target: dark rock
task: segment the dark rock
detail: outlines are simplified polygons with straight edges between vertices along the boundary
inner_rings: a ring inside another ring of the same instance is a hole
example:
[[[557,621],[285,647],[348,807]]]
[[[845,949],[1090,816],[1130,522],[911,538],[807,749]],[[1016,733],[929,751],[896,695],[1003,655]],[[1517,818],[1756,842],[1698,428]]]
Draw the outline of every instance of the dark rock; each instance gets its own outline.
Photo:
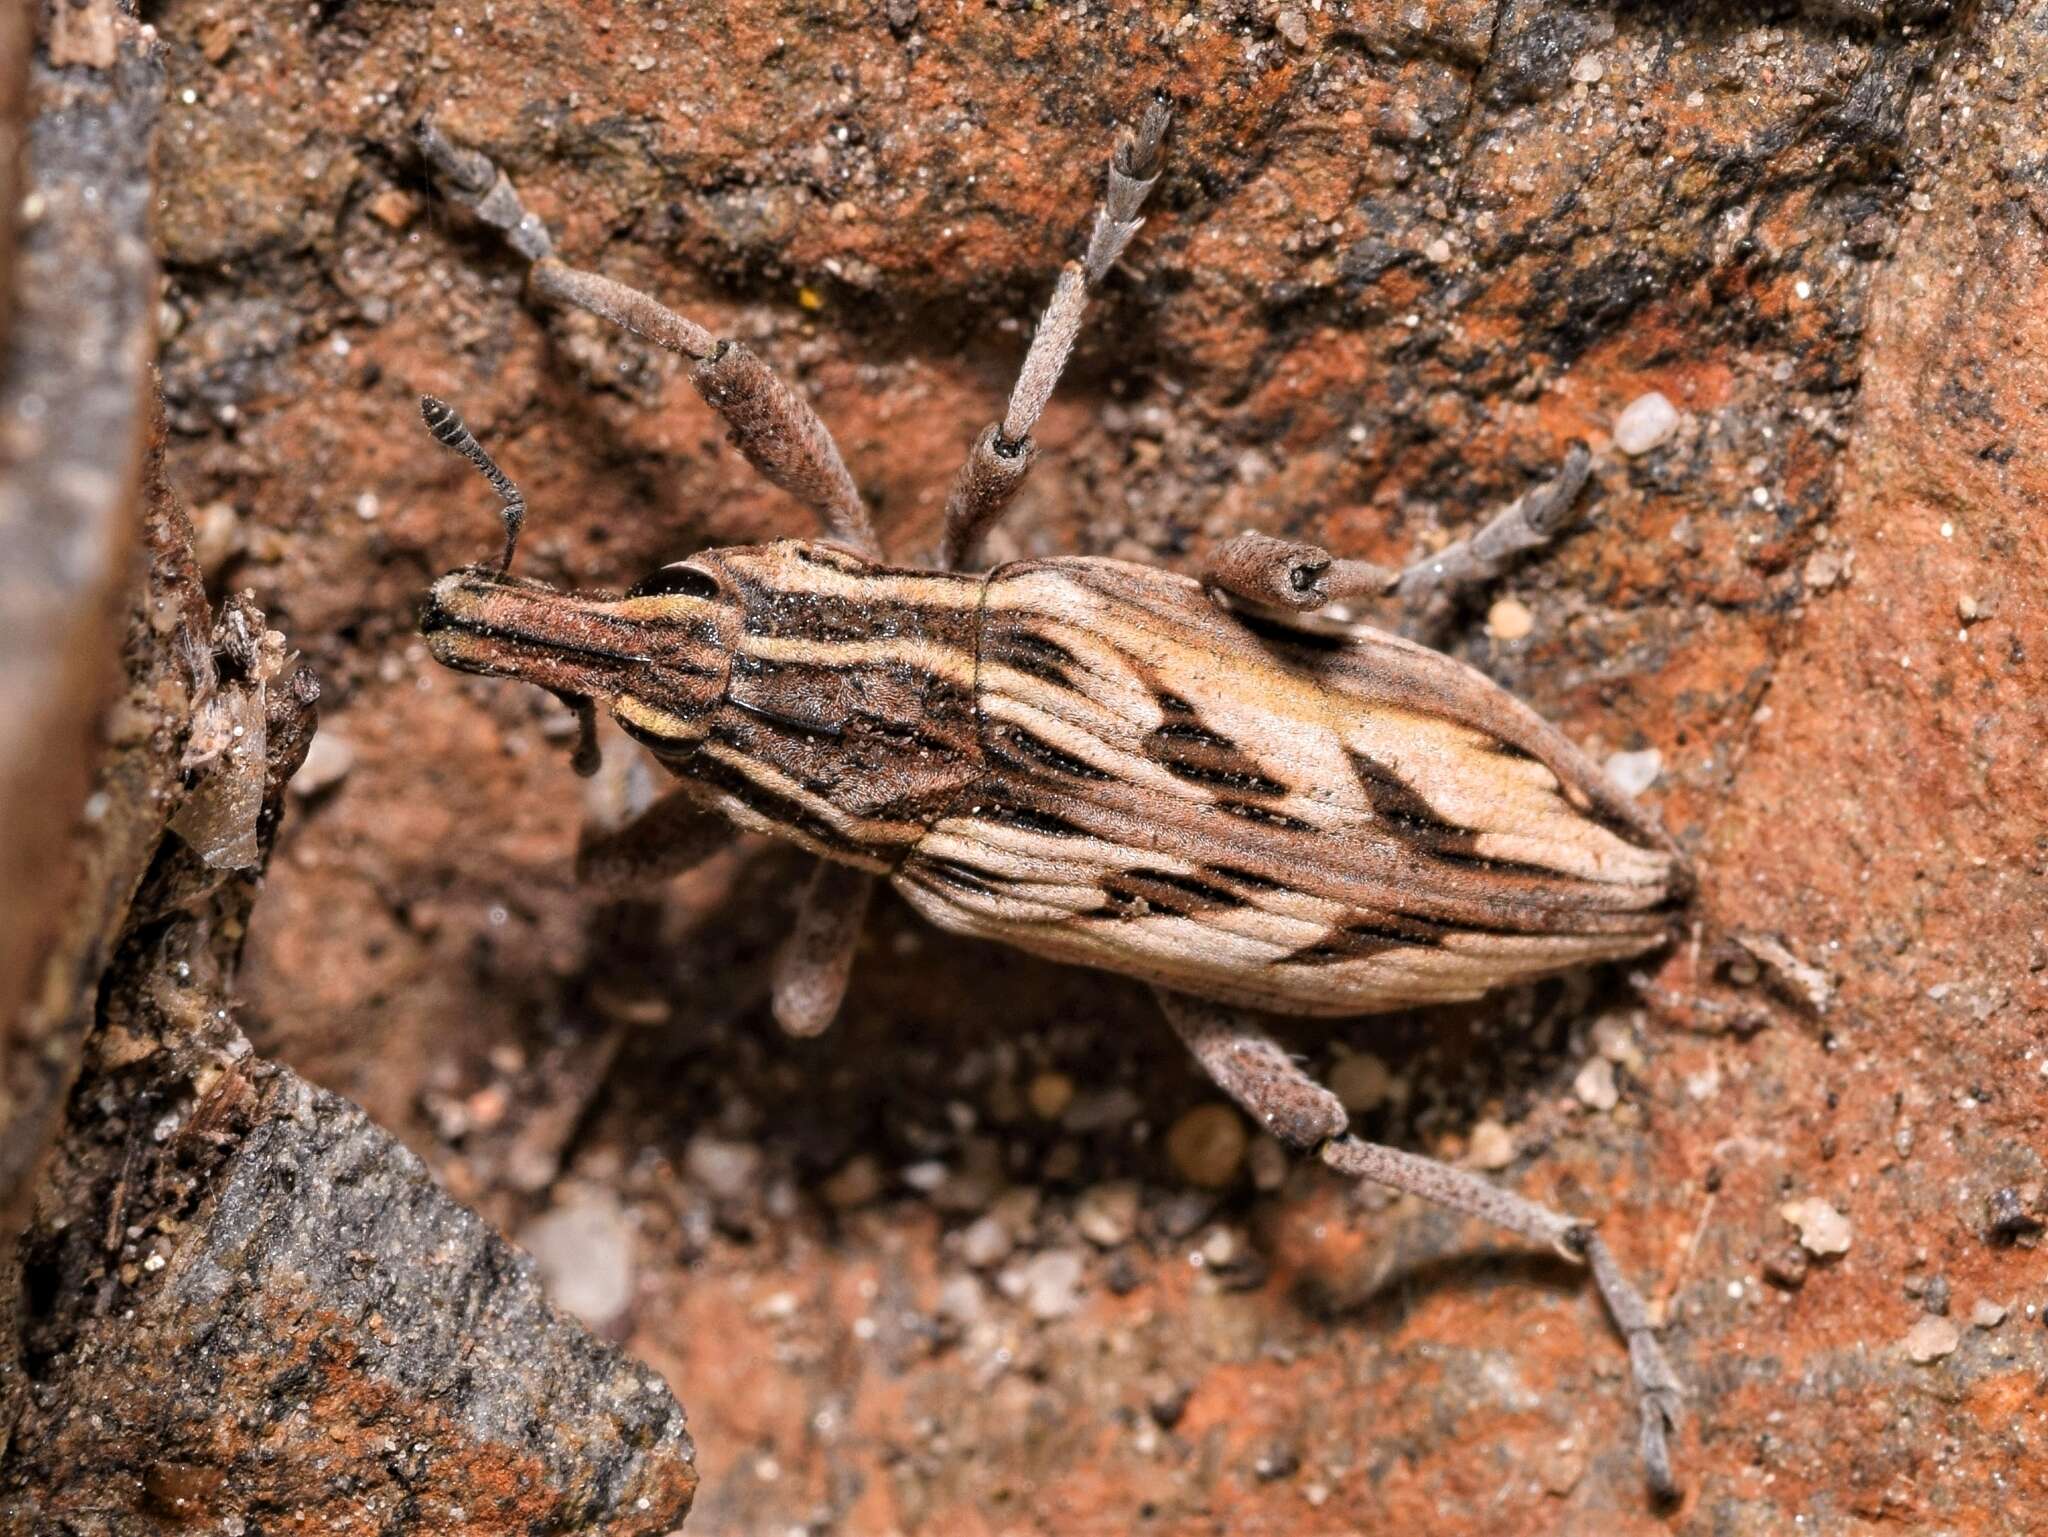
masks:
[[[684,1517],[697,1481],[682,1412],[658,1376],[589,1336],[545,1302],[531,1263],[438,1189],[421,1163],[351,1105],[279,1068],[258,1065],[244,1076],[210,1171],[178,1200],[197,1204],[183,1217],[131,1199],[116,1215],[130,1227],[161,1232],[141,1265],[125,1259],[83,1285],[81,1246],[41,1230],[29,1242],[30,1279],[57,1297],[29,1329],[43,1356],[3,1471],[10,1510],[85,1529],[142,1531],[151,1512],[195,1521],[268,1523],[289,1512],[350,1512],[318,1530],[666,1533]]]

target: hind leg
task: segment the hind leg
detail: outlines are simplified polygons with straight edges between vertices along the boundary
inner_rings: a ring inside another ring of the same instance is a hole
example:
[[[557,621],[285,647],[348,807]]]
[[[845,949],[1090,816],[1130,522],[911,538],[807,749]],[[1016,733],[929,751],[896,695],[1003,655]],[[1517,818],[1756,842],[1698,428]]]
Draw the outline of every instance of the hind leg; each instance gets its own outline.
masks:
[[[1218,1085],[1272,1134],[1303,1149],[1320,1147],[1321,1160],[1336,1171],[1475,1216],[1589,1265],[1609,1315],[1627,1342],[1640,1415],[1639,1444],[1650,1488],[1662,1500],[1678,1492],[1669,1459],[1668,1435],[1676,1426],[1681,1391],[1661,1348],[1642,1296],[1626,1278],[1591,1225],[1528,1200],[1481,1176],[1401,1150],[1366,1142],[1347,1134],[1347,1118],[1335,1096],[1314,1081],[1266,1031],[1240,1011],[1159,988],[1161,1010]]]
[[[1574,444],[1558,474],[1501,510],[1473,535],[1398,572],[1366,561],[1336,559],[1321,547],[1248,532],[1212,549],[1201,575],[1206,586],[1260,607],[1301,613],[1351,598],[1394,596],[1413,609],[1447,606],[1461,591],[1496,580],[1522,555],[1547,545],[1565,526],[1590,472],[1591,456],[1583,444]]]

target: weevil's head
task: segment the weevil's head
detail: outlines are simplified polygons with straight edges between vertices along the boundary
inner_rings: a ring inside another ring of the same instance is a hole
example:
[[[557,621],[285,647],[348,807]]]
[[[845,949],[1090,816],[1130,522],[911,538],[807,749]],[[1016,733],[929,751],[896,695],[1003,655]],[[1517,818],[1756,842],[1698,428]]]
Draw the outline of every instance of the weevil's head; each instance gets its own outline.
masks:
[[[607,709],[625,730],[662,753],[683,754],[695,749],[725,691],[733,640],[740,622],[738,604],[711,561],[701,557],[660,568],[624,594],[566,592],[485,564],[454,571],[434,582],[421,608],[419,628],[437,662],[462,671],[529,682],[555,693],[587,718],[595,708]]]
[[[525,514],[524,499],[449,406],[431,396],[421,398],[422,417],[434,438],[468,460],[500,496],[506,539],[499,560],[454,570],[434,583],[422,606],[418,626],[436,660],[460,671],[523,680],[553,692],[576,710],[583,728],[575,756],[579,772],[595,772],[598,760],[593,724],[596,709],[606,707],[626,730],[661,752],[677,757],[695,751],[726,689],[734,640],[741,623],[738,601],[712,555],[664,566],[623,594],[566,592],[510,572]]]

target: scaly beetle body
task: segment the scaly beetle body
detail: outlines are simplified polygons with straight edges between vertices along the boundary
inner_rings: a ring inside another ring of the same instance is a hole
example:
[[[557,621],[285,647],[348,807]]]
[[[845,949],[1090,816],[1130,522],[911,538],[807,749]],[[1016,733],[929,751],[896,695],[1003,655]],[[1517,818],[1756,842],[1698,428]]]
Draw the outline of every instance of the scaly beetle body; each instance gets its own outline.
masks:
[[[1468,1172],[1348,1135],[1345,1111],[1244,1009],[1337,1016],[1451,1001],[1579,964],[1640,954],[1667,939],[1689,883],[1682,860],[1657,827],[1552,727],[1460,661],[1380,631],[1306,617],[1334,600],[1378,594],[1441,603],[1554,536],[1588,475],[1589,454],[1575,446],[1559,476],[1454,545],[1398,573],[1255,533],[1209,550],[1200,580],[1115,560],[1055,558],[972,571],[980,539],[1011,503],[1036,454],[1031,435],[1071,350],[1087,302],[1138,228],[1168,119],[1156,103],[1117,148],[1084,259],[1063,268],[1002,418],[977,439],[948,497],[938,570],[889,565],[852,478],[817,415],[752,353],[619,283],[566,265],[500,170],[422,124],[421,147],[440,182],[527,260],[535,294],[600,315],[691,360],[690,378],[750,463],[818,515],[827,539],[708,550],[660,569],[623,596],[566,593],[511,573],[523,498],[445,404],[422,402],[429,428],[483,471],[505,503],[504,555],[437,581],[420,620],[434,655],[451,668],[535,682],[572,703],[584,722],[577,766],[594,769],[600,705],[682,781],[673,792],[582,850],[581,866],[638,881],[687,869],[736,829],[772,834],[821,856],[773,969],[773,1012],[792,1033],[822,1030],[839,1008],[874,880],[884,878],[936,925],[1151,982],[1166,1016],[1216,1082],[1273,1134],[1339,1169],[1485,1218],[1587,1262],[1630,1352],[1651,1487],[1673,1491],[1666,1441],[1680,1397],[1648,1310],[1592,1227]]]
[[[825,543],[789,541],[709,551],[659,571],[622,600],[564,595],[478,567],[439,582],[423,620],[435,657],[457,668],[523,678],[602,705],[712,812],[880,876],[934,924],[1226,1002],[1296,1014],[1343,1015],[1475,997],[1497,985],[1650,948],[1667,938],[1683,870],[1659,830],[1552,727],[1480,674],[1439,654],[1362,625],[1334,635],[1281,627],[1220,607],[1192,580],[1142,565],[1091,558],[1020,562],[981,576],[890,568]]]

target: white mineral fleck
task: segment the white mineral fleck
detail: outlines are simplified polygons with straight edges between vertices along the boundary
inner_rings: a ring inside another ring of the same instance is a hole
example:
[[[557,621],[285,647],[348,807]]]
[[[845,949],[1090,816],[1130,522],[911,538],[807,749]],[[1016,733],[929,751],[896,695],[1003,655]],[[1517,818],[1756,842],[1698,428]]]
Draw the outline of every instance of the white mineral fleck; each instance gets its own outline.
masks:
[[[1662,770],[1661,752],[1654,747],[1632,752],[1614,752],[1605,760],[1604,769],[1607,776],[1619,788],[1631,796],[1640,795],[1654,784]]]
[[[1595,1057],[1587,1062],[1576,1075],[1573,1087],[1578,1098],[1590,1108],[1601,1111],[1611,1110],[1618,1103],[1619,1095],[1613,1063],[1603,1057]]]
[[[1135,1232],[1139,1205],[1139,1190],[1135,1181],[1119,1180],[1093,1186],[1083,1192],[1076,1205],[1075,1224],[1081,1235],[1099,1247],[1110,1248],[1129,1241]]]
[[[1497,1120],[1487,1118],[1479,1121],[1472,1127],[1466,1160],[1474,1167],[1482,1170],[1496,1171],[1507,1167],[1514,1159],[1516,1152],[1514,1140],[1508,1129]]]
[[[544,1289],[553,1302],[594,1329],[610,1326],[626,1312],[634,1293],[633,1233],[619,1202],[609,1191],[595,1190],[576,1194],[527,1225],[518,1235],[520,1245],[533,1257]]]
[[[1637,398],[1625,408],[1615,423],[1613,438],[1616,449],[1629,456],[1642,455],[1660,446],[1671,438],[1679,424],[1679,414],[1670,401],[1660,392],[1652,391]]]
[[[2004,1320],[2009,1310],[2007,1305],[1984,1297],[1974,1304],[1971,1315],[1971,1323],[1975,1328],[1987,1330],[1998,1327]]]
[[[1851,1246],[1852,1228],[1847,1218],[1828,1201],[1817,1196],[1784,1203],[1779,1209],[1780,1217],[1798,1229],[1801,1244],[1810,1254],[1826,1256],[1846,1253]]]
[[[1960,1330],[1949,1319],[1929,1314],[1921,1317],[1906,1334],[1903,1342],[1909,1358],[1917,1363],[1925,1364],[1949,1356],[1960,1344]]]
[[[1054,1250],[1037,1255],[1025,1265],[1023,1273],[1026,1306],[1035,1317],[1044,1320],[1061,1318],[1073,1313],[1079,1306],[1078,1288],[1082,1276],[1083,1262],[1080,1253],[1069,1250]]]

